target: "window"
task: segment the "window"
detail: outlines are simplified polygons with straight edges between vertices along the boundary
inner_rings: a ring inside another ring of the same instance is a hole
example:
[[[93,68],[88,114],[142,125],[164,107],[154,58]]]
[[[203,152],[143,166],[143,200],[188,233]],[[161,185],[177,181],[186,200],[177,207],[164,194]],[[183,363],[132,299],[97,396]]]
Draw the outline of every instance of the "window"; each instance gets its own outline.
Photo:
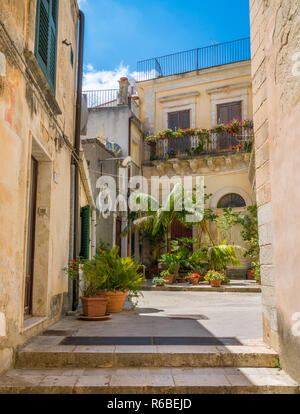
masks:
[[[57,33],[58,11],[58,6],[59,0],[37,0],[37,10],[36,33],[35,55],[40,66],[53,92],[55,93],[56,77],[56,68],[57,46]]]
[[[190,110],[185,110],[183,111],[179,111],[168,113],[168,128],[172,129],[174,131],[178,130],[179,128],[183,129],[190,128]]]
[[[227,123],[231,121],[235,118],[237,117],[237,118],[241,119],[242,115],[242,102],[240,101],[238,102],[234,102],[222,104],[217,105],[217,113],[218,123]]]
[[[234,208],[245,207],[246,205],[246,203],[244,199],[238,194],[231,193],[226,195],[221,198],[217,206],[217,208],[230,208],[228,207]]]

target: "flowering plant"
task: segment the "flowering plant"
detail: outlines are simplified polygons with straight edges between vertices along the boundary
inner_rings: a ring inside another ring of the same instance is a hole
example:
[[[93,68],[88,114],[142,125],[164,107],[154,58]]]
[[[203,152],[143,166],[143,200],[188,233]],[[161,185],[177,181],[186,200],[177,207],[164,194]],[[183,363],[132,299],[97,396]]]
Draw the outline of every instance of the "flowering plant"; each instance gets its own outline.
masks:
[[[224,273],[218,272],[214,270],[210,270],[206,275],[204,279],[207,281],[215,280],[216,281],[223,281],[225,280],[225,276]]]
[[[242,145],[240,144],[238,145],[232,146],[231,149],[233,151],[237,151],[238,152],[242,149]]]
[[[239,133],[240,129],[240,122],[239,118],[234,118],[234,120],[233,120],[226,125],[225,123],[224,126],[224,131],[232,135],[237,135]]]
[[[244,128],[253,128],[253,121],[249,119],[246,119],[241,122],[241,126]]]
[[[191,280],[198,279],[201,277],[200,275],[196,273],[193,273],[189,275],[189,277]]]
[[[243,121],[236,117],[231,122],[227,123],[217,124],[213,129],[189,128],[183,129],[179,128],[176,132],[169,128],[161,131],[160,131],[155,135],[150,135],[146,138],[146,142],[149,144],[153,143],[161,139],[178,138],[182,138],[186,136],[197,136],[204,140],[209,141],[211,133],[219,133],[226,132],[232,135],[238,135],[241,127],[247,129],[253,128],[253,124],[252,120],[248,119],[244,119]]]

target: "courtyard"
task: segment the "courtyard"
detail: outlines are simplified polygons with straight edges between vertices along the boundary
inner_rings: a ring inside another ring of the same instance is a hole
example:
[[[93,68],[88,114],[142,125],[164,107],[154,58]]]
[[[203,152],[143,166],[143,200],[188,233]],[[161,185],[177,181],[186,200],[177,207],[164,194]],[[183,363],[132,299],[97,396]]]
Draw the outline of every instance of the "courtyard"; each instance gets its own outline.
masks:
[[[133,310],[126,310],[118,314],[113,314],[111,319],[103,322],[89,322],[77,320],[76,317],[66,317],[50,328],[54,331],[59,330],[73,331],[72,335],[82,337],[88,336],[101,337],[198,337],[235,338],[239,340],[256,339],[259,343],[262,339],[262,324],[261,295],[257,293],[228,293],[206,292],[185,292],[143,291],[143,296],[139,299],[137,307]],[[130,307],[127,302],[126,309]]]

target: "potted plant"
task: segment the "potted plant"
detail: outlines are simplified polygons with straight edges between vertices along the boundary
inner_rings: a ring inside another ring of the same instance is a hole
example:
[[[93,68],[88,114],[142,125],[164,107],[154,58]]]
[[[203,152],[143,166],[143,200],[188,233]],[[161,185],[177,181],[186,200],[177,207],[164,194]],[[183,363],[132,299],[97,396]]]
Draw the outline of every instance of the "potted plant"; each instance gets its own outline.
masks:
[[[160,287],[165,285],[166,283],[166,279],[165,279],[162,277],[156,277],[152,279],[152,284],[158,287],[159,285]]]
[[[249,268],[247,271],[247,280],[255,280],[255,273],[253,268]]]
[[[83,285],[83,294],[80,299],[81,299],[83,311],[83,315],[89,317],[98,317],[105,316],[107,312],[107,308],[109,300],[107,296],[98,294],[99,276],[97,271],[86,272],[85,266],[88,261],[79,258],[71,262],[68,267],[64,269],[64,270],[72,280],[77,280],[81,265],[83,271],[81,281]]]
[[[221,284],[224,285],[229,285],[231,281],[230,278],[229,278],[225,276],[225,277]]]
[[[137,297],[140,292],[140,287],[144,280],[142,273],[139,272],[140,266],[137,262],[136,264],[133,259],[129,257],[121,258],[118,253],[119,248],[115,246],[112,250],[100,249],[97,254],[92,260],[85,262],[83,269],[86,275],[93,274],[93,273],[97,274],[97,291],[100,296],[104,295],[109,298],[107,310],[111,313],[121,312],[123,308],[124,303],[127,296],[132,297]]]
[[[193,285],[198,285],[200,279],[200,275],[196,273],[191,273],[189,277],[190,280]]]
[[[169,270],[165,270],[160,273],[161,277],[167,282],[165,283],[172,284],[174,283],[175,275],[171,273],[170,272]]]
[[[214,270],[211,270],[206,274],[205,279],[206,281],[210,282],[211,286],[214,287],[220,287],[225,278],[224,273],[218,272]]]
[[[160,260],[159,267],[162,270],[169,270],[171,274],[173,274],[175,278],[178,274],[178,273],[180,266],[180,257],[178,254],[174,253],[165,253],[161,256]]]

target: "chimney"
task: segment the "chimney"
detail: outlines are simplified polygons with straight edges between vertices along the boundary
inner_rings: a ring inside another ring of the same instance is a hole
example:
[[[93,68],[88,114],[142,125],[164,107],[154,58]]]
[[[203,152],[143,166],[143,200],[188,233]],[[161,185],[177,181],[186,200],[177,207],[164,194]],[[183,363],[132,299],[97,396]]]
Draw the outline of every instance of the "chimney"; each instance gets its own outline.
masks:
[[[118,105],[128,105],[128,92],[130,83],[129,82],[127,77],[121,77],[119,81],[119,88],[118,101]]]

